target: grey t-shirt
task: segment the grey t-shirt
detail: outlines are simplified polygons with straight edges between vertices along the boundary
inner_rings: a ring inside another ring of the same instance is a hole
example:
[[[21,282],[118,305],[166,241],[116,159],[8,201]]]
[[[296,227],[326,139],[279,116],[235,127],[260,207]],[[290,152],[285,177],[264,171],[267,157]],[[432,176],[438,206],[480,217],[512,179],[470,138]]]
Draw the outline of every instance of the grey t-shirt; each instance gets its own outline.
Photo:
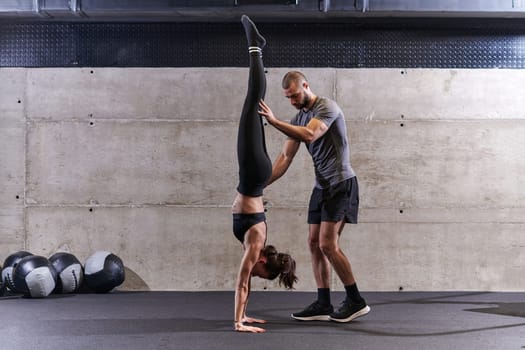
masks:
[[[311,109],[305,112],[302,108],[293,119],[289,122],[293,125],[306,126],[313,117],[323,122],[329,128],[323,136],[306,146],[313,159],[315,169],[316,181],[315,186],[319,188],[326,188],[337,184],[356,175],[350,164],[350,151],[346,129],[346,125],[343,113],[335,101],[322,97],[318,97]]]

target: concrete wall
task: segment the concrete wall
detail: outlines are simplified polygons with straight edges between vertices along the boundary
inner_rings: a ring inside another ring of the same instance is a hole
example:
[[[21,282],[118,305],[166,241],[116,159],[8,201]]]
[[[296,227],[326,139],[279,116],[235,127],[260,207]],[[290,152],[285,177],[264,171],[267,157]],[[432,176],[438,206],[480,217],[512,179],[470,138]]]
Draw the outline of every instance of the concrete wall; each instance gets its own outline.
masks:
[[[129,271],[124,289],[178,290],[232,290],[242,250],[232,234],[230,207],[238,177],[235,150],[237,123],[246,91],[247,68],[214,69],[0,69],[0,261],[16,250],[24,249],[46,257],[58,251],[69,251],[83,261],[96,250],[109,250],[122,257]],[[304,69],[315,93],[336,99],[346,115],[354,167],[359,177],[361,196],[360,225],[347,225],[340,243],[352,262],[361,289],[378,291],[403,290],[525,290],[525,252],[525,152],[525,100],[522,96],[525,72],[517,70],[345,69]],[[299,290],[314,290],[307,245],[306,205],[313,181],[312,162],[303,146],[287,175],[264,193],[273,206],[268,212],[268,242],[293,255],[298,262]],[[267,101],[281,119],[289,119],[295,111],[281,94],[280,79],[287,69],[269,69]],[[273,159],[281,148],[284,136],[267,126],[267,145]],[[275,283],[254,279],[254,289],[280,289]],[[334,275],[334,288],[342,287]]]

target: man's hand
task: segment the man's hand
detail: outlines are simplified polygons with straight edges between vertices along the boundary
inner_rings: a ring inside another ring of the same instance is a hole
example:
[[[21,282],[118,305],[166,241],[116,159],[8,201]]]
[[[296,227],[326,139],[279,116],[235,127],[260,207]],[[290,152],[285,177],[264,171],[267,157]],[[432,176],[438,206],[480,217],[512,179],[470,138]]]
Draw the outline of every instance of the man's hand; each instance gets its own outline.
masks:
[[[269,123],[273,125],[275,120],[277,120],[269,106],[262,100],[259,103],[259,108],[260,106],[258,113],[266,118],[266,119]]]

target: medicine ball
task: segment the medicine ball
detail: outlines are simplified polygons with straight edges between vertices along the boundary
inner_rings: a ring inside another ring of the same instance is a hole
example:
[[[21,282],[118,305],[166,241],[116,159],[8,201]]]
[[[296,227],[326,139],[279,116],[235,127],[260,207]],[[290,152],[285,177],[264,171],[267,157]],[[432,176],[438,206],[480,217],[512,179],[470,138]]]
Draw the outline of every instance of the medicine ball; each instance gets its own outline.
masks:
[[[87,259],[85,264],[84,279],[86,285],[92,290],[97,293],[106,293],[110,291],[123,283],[125,278],[125,270],[123,262],[118,256],[106,251],[97,251]]]
[[[13,283],[13,269],[18,263],[21,259],[27,256],[32,256],[31,252],[23,251],[18,251],[8,256],[5,260],[3,265],[2,274],[2,279],[4,286],[12,292],[17,292]]]
[[[53,292],[58,293],[72,293],[78,291],[82,282],[83,276],[83,269],[79,260],[72,254],[63,252],[59,252],[52,255],[49,259],[57,274],[57,281],[56,286]]]
[[[27,297],[40,298],[48,296],[54,289],[56,285],[57,275],[55,270],[49,261],[49,260],[41,256],[28,256],[21,259],[13,270],[13,281],[15,288],[18,292],[22,293]]]

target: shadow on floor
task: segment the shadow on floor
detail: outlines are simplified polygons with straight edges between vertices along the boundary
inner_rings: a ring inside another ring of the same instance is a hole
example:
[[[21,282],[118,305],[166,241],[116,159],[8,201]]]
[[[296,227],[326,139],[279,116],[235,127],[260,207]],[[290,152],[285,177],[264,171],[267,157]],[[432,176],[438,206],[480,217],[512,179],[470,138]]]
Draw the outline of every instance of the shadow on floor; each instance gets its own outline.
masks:
[[[525,326],[525,322],[519,323],[506,322],[495,325],[474,327],[469,321],[467,316],[463,322],[458,321],[456,326],[452,329],[440,331],[425,331],[425,321],[421,320],[422,323],[415,329],[405,332],[399,330],[404,327],[394,326],[392,330],[388,330],[389,327],[377,327],[376,321],[371,328],[366,316],[345,324],[340,324],[332,322],[303,322],[292,320],[273,321],[271,325],[273,331],[277,330],[286,331],[299,326],[307,329],[311,332],[322,333],[325,329],[329,334],[340,333],[348,333],[348,331],[378,336],[415,337],[444,336],[496,330],[516,328]],[[454,300],[447,300],[445,299],[471,297],[474,299],[480,296],[492,294],[485,292],[475,292],[471,293],[455,293],[451,294],[426,296],[408,299],[390,300],[370,303],[373,314],[375,307],[384,306],[393,306],[401,304],[424,305],[486,305],[491,307],[466,309],[458,309],[458,311],[474,312],[505,316],[521,317],[525,317],[525,303],[505,302],[496,301]],[[270,318],[272,314],[272,310],[262,310],[257,312],[259,316]],[[403,307],[397,311],[403,313]],[[274,313],[280,310],[273,310]],[[292,312],[297,310],[290,310]]]

